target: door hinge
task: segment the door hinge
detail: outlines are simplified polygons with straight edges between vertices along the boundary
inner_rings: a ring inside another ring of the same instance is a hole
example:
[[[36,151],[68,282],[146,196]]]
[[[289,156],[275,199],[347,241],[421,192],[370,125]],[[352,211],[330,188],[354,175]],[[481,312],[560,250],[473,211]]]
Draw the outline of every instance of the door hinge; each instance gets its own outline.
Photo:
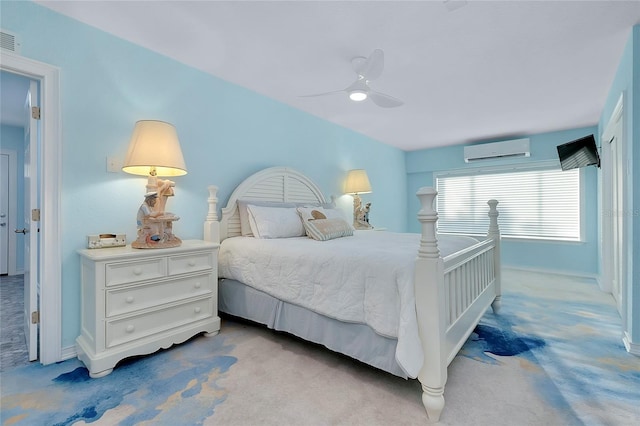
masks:
[[[38,120],[40,120],[41,116],[41,111],[40,107],[36,106],[35,106],[33,107],[32,108],[32,118]]]
[[[39,324],[40,320],[40,318],[39,311],[35,311],[31,313],[31,323],[34,324]]]
[[[41,217],[40,213],[40,209],[32,209],[32,215],[31,213],[32,219],[32,221],[38,221],[42,220],[39,218]]]

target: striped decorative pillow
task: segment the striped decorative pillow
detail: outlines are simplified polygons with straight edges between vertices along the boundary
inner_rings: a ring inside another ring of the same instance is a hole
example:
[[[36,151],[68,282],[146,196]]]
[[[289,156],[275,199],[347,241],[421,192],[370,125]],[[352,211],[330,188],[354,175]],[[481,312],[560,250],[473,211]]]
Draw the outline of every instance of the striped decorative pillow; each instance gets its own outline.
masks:
[[[333,218],[335,219],[322,219],[308,220],[303,222],[306,232],[309,237],[319,241],[325,241],[341,237],[352,236],[354,231],[352,226],[342,219]]]

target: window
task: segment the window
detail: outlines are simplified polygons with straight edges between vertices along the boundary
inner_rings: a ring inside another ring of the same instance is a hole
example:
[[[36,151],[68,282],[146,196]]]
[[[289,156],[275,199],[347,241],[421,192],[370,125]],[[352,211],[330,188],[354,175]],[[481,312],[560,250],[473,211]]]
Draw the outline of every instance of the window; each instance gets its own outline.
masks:
[[[580,200],[580,176],[579,169],[564,171],[558,170],[557,165],[552,168],[524,169],[504,171],[478,171],[473,174],[436,174],[438,225],[438,232],[443,233],[480,235],[486,234],[489,225],[487,200],[498,199],[499,223],[502,236],[509,237],[581,241]]]

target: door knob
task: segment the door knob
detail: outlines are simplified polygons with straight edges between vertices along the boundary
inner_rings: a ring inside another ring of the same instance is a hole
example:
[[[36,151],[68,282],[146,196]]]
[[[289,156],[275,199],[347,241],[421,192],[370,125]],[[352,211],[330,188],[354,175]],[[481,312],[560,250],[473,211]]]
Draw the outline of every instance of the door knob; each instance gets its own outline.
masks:
[[[19,230],[17,229],[13,232],[17,233],[21,233],[24,234],[28,233],[28,230],[25,228]]]
[[[6,222],[2,222],[1,224],[0,222],[0,227],[2,227],[6,226]]]

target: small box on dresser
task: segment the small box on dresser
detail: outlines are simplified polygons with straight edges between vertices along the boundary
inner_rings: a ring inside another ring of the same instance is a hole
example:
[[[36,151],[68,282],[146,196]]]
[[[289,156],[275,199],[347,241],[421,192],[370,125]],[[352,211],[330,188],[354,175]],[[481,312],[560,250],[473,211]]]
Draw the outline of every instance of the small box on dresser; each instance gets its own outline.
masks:
[[[205,333],[209,336],[216,335],[220,328],[220,321],[217,310],[217,262],[218,244],[196,240],[185,240],[180,247],[161,249],[133,249],[129,247],[80,250],[81,262],[81,330],[76,342],[78,357],[86,366],[92,379],[108,375],[119,361],[127,357],[148,354],[184,341],[199,333]]]

